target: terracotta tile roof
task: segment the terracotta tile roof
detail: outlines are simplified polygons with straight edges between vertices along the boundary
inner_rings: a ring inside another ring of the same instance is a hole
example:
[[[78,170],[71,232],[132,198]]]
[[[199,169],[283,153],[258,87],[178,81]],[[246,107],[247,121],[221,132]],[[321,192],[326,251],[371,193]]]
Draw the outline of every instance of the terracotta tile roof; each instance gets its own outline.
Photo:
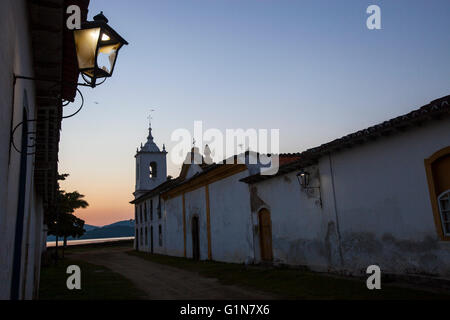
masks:
[[[299,158],[301,158],[299,153],[287,153],[285,154],[279,154],[279,164],[280,166],[285,165],[301,159]]]

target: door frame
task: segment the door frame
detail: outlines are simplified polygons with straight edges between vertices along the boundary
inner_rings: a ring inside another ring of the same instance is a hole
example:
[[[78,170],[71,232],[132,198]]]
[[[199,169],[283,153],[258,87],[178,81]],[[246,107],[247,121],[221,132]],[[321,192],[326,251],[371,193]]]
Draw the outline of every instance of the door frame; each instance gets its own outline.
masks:
[[[259,236],[260,256],[260,260],[265,262],[269,262],[273,260],[273,256],[272,235],[272,228],[271,215],[270,211],[266,208],[261,208],[258,212],[258,226]],[[268,235],[264,230],[262,222],[262,218],[263,214],[267,214],[268,230]],[[264,252],[267,250],[265,250],[264,241],[265,237],[267,237],[270,239],[266,239],[271,243],[268,247],[268,252]]]

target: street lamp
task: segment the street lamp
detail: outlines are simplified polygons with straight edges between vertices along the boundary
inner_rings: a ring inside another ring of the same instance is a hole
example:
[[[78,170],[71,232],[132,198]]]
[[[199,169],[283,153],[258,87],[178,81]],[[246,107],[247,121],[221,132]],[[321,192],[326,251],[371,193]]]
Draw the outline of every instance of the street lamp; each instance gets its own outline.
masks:
[[[128,45],[128,42],[121,37],[115,30],[108,25],[108,20],[102,12],[93,18],[94,21],[89,21],[82,23],[81,28],[74,30],[74,39],[78,64],[78,69],[86,83],[67,82],[56,79],[34,77],[14,74],[13,87],[13,98],[14,96],[16,81],[19,79],[25,80],[38,81],[60,84],[65,83],[80,86],[88,86],[93,88],[102,83],[108,78],[112,76],[118,53],[123,45]],[[16,145],[13,138],[16,130],[26,122],[37,122],[37,119],[26,119],[11,129],[11,144],[17,152],[22,153]],[[81,92],[77,87],[76,91],[80,94],[81,100],[81,105],[76,112],[66,116],[61,116],[61,120],[72,117],[80,112],[84,104],[84,99]],[[26,148],[32,148],[36,145],[27,145]],[[35,153],[33,152],[27,152],[27,156]],[[27,134],[35,134],[35,132],[31,132]],[[102,79],[100,83],[96,81]]]
[[[296,175],[300,185],[304,188],[308,187],[309,183],[309,178],[310,174],[306,171],[302,169],[297,175]]]
[[[298,181],[304,192],[310,196],[318,198],[317,204],[318,203],[322,208],[322,201],[321,194],[320,181],[318,186],[310,186],[310,174],[309,172],[304,170],[305,169],[301,169],[296,175]],[[315,195],[317,194],[313,191],[316,189],[318,190],[318,196]]]
[[[118,53],[122,46],[129,44],[113,28],[108,25],[108,19],[101,13],[93,17],[94,21],[88,21],[83,23],[80,29],[74,30],[74,37],[78,63],[78,67],[81,74],[86,83],[93,87],[104,82],[107,78],[112,76]],[[98,79],[104,79],[99,84],[97,81]]]

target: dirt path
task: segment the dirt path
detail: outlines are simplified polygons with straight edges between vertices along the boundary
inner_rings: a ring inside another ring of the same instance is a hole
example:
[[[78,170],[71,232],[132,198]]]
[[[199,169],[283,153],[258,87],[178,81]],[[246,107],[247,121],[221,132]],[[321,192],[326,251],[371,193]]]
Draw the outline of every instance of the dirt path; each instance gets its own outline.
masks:
[[[147,299],[187,299],[257,299],[273,299],[274,297],[268,294],[254,291],[234,286],[220,284],[217,279],[206,278],[196,273],[187,271],[177,268],[155,263],[125,253],[131,249],[129,248],[118,247],[112,248],[104,248],[69,254],[71,258],[85,261],[89,263],[105,266],[113,271],[121,274],[133,282],[135,286],[144,291],[147,295]]]

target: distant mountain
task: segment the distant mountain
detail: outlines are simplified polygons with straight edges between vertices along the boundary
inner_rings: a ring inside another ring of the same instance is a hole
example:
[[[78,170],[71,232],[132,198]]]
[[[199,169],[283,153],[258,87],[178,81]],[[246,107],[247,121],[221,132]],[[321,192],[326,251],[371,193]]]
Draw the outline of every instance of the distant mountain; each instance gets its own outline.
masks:
[[[85,224],[84,227],[85,230],[88,231],[98,228],[100,228],[100,227],[87,224]]]
[[[91,239],[106,238],[125,237],[129,237],[134,236],[134,227],[126,226],[122,226],[118,225],[120,226],[110,226],[106,227],[98,228],[88,231],[81,237],[78,239]]]
[[[113,223],[109,225],[103,226],[103,228],[107,227],[124,226],[133,227],[134,229],[135,223],[133,219],[129,219],[131,220],[125,220]]]
[[[84,229],[86,230],[85,234],[81,237],[76,239],[95,239],[104,238],[127,237],[134,236],[134,228],[135,224],[134,220],[130,219],[131,220],[126,220],[117,222],[101,227],[85,224]],[[56,241],[55,236],[52,235],[47,237],[47,241]],[[71,237],[69,237],[68,240],[75,240]]]

